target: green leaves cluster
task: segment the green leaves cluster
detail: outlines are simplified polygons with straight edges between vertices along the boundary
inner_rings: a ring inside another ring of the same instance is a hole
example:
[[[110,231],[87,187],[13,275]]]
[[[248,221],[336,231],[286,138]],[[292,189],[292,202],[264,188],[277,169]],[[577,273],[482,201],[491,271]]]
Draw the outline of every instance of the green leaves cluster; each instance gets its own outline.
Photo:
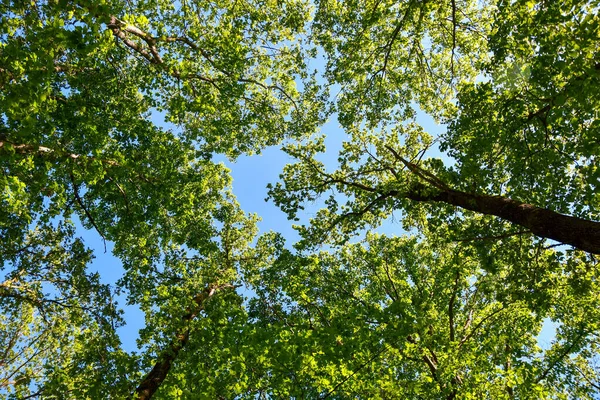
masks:
[[[478,398],[492,395],[498,398],[527,397],[536,392],[542,397],[566,395],[575,390],[582,398],[594,392],[587,384],[573,386],[570,376],[585,356],[575,359],[562,355],[596,336],[578,323],[561,326],[557,342],[545,351],[538,347],[536,337],[544,318],[557,318],[560,312],[576,314],[585,301],[597,302],[597,296],[591,292],[569,295],[557,286],[566,285],[564,271],[558,271],[551,252],[535,255],[537,276],[516,277],[522,273],[520,264],[496,273],[485,271],[469,245],[450,245],[411,238],[393,238],[369,234],[364,242],[344,246],[334,253],[324,252],[305,258],[289,255],[261,272],[257,288],[258,298],[253,300],[254,312],[272,326],[276,321],[290,331],[284,339],[274,341],[271,352],[278,356],[272,376],[277,377],[285,371],[295,379],[270,385],[279,389],[286,387],[285,397],[378,398],[400,397],[413,398]],[[533,264],[534,256],[521,253],[523,265]],[[282,350],[291,345],[301,356],[291,357]],[[510,253],[499,254],[496,262],[508,264]],[[545,280],[552,280],[554,286],[542,286]],[[569,371],[565,377],[559,370]]]
[[[594,398],[598,393],[599,268],[598,173],[599,22],[597,1],[536,2],[532,1],[296,1],[62,1],[32,2],[13,0],[0,4],[0,367],[0,398],[133,398],[321,398],[461,398]],[[244,214],[235,200],[230,171],[212,157],[251,155],[276,144],[294,159],[268,189],[268,197],[298,224],[301,240],[292,250],[278,233],[257,234],[258,216]],[[94,253],[80,237],[79,226],[96,232],[123,264],[123,277],[109,286],[90,266]],[[118,329],[126,325],[117,298],[145,313],[136,351],[122,347]],[[346,134],[335,164],[329,160],[321,124],[335,116]],[[397,236],[383,236],[375,231],[395,217],[402,219]],[[556,332],[551,344],[541,348],[537,335],[551,322]],[[422,123],[424,112],[447,128],[438,136]],[[307,222],[307,205],[321,206]]]

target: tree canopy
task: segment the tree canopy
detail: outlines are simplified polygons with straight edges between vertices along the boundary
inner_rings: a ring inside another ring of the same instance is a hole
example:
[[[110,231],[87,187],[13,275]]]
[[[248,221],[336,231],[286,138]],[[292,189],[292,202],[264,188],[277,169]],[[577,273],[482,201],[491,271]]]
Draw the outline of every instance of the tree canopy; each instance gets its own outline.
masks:
[[[0,6],[0,399],[176,399],[180,398],[417,399],[593,399],[600,395],[600,266],[600,168],[600,22],[598,1],[468,0],[432,1],[254,1],[10,1]],[[236,201],[230,170],[218,159],[255,155],[275,145],[290,158],[277,181],[257,190],[284,211],[301,236],[295,244],[276,232],[258,232],[259,215],[247,214]],[[107,242],[123,267],[122,277],[112,286],[89,267],[95,251],[106,251]],[[145,314],[136,349],[123,347],[118,329],[128,324],[117,296]],[[81,238],[84,229],[95,231],[103,239],[105,249],[94,249]],[[549,346],[539,344],[540,330],[551,321],[556,332]],[[440,135],[427,130],[424,114],[445,127]],[[324,122],[336,118],[344,135],[332,136]],[[336,157],[325,147],[325,138],[340,145]],[[392,223],[396,234],[381,234],[380,226]]]

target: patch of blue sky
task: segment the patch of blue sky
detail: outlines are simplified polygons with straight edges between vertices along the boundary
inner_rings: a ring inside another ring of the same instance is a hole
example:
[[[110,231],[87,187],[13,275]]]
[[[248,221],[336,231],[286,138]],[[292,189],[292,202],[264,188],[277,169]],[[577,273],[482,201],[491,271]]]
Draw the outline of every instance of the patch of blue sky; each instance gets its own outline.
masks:
[[[77,230],[77,234],[89,248],[93,249],[94,253],[94,257],[92,261],[88,266],[87,270],[91,273],[97,272],[100,276],[101,282],[110,285],[111,289],[115,289],[118,280],[122,278],[125,272],[121,261],[112,254],[114,246],[112,242],[104,240],[97,231],[83,228],[77,217],[73,217]],[[125,324],[117,329],[123,347],[126,351],[131,352],[138,350],[136,341],[139,337],[139,330],[145,326],[144,315],[138,306],[134,305],[128,305],[126,292],[115,296],[115,300],[119,308],[123,310],[123,318]],[[106,251],[103,249],[106,244]]]

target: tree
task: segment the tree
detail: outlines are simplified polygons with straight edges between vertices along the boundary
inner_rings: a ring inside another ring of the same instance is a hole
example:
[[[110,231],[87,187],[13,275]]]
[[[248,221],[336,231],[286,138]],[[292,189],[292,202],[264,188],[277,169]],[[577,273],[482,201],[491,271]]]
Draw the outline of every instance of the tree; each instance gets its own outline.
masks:
[[[600,66],[597,62],[596,36],[599,28],[593,5],[583,1],[557,4],[537,4],[519,1],[514,3],[500,2],[495,15],[501,16],[490,22],[496,5],[479,6],[474,2],[436,4],[405,2],[398,10],[376,3],[374,7],[325,10],[317,21],[321,41],[329,56],[327,72],[333,82],[348,86],[333,106],[340,111],[340,122],[351,136],[341,152],[339,169],[330,174],[314,158],[314,154],[324,150],[320,142],[288,149],[300,162],[285,169],[284,182],[271,190],[271,196],[293,217],[303,199],[312,198],[333,189],[351,199],[343,209],[333,199],[328,209],[330,214],[342,213],[352,218],[376,223],[398,208],[410,213],[419,202],[442,203],[462,209],[498,217],[520,226],[519,231],[554,240],[594,254],[600,253],[600,224],[596,221],[598,204],[594,189],[598,179],[593,158],[598,152],[597,102],[594,94],[598,89]],[[416,105],[448,124],[447,132],[434,139],[414,121]],[[437,159],[424,157],[434,142],[454,160],[453,166],[445,166]],[[423,41],[431,41],[430,55],[426,55],[420,50]],[[343,20],[355,21],[343,32],[337,30]],[[414,63],[433,64],[431,68],[415,68]],[[320,222],[312,225],[329,227],[332,223]]]
[[[0,150],[2,199],[0,222],[2,269],[2,362],[8,366],[1,385],[14,397],[34,396],[84,398],[123,398],[136,391],[146,372],[158,364],[191,317],[207,306],[197,296],[236,284],[234,252],[241,251],[254,232],[253,218],[242,215],[229,191],[231,180],[225,167],[210,160],[215,151],[233,157],[243,153],[251,153],[312,128],[316,120],[304,118],[313,111],[295,88],[295,78],[305,78],[301,44],[288,42],[304,29],[305,3],[295,2],[266,7],[248,2],[218,3],[186,2],[174,5],[169,2],[12,2],[2,3],[0,37]],[[114,245],[114,254],[122,260],[126,272],[116,289],[146,312],[148,326],[142,334],[143,355],[127,354],[120,347],[116,329],[122,321],[113,304],[103,304],[116,293],[85,270],[91,254],[74,234],[74,218]],[[152,113],[160,113],[174,128],[155,122]]]
[[[505,283],[493,285],[494,299],[507,308],[526,302],[523,314],[514,309],[505,317],[513,328],[537,329],[525,321],[529,312],[552,318],[561,327],[555,349],[545,355],[547,366],[520,378],[519,395],[506,376],[490,365],[484,368],[486,378],[500,377],[480,394],[458,381],[461,366],[454,364],[447,376],[425,391],[400,384],[408,398],[523,397],[540,390],[539,397],[585,396],[572,386],[581,371],[594,364],[581,360],[596,353],[596,318],[583,310],[598,300],[577,301],[586,279],[597,279],[598,230],[595,161],[598,139],[596,92],[598,87],[597,44],[598,21],[593,2],[542,3],[530,2],[458,2],[436,3],[407,1],[402,3],[366,2],[359,7],[336,7],[333,2],[322,2],[315,19],[316,37],[326,53],[328,83],[342,86],[330,105],[348,136],[339,153],[337,169],[319,161],[319,153],[326,151],[322,137],[287,146],[286,151],[298,161],[285,167],[281,182],[270,188],[270,197],[292,218],[297,218],[306,204],[328,194],[310,223],[298,227],[303,238],[297,248],[309,252],[325,243],[337,247],[399,214],[405,231],[415,229],[427,238],[433,254],[465,246],[480,268],[495,279],[506,279]],[[366,278],[359,279],[355,291],[346,292],[357,271],[335,281],[326,267],[321,273],[332,285],[327,293],[340,294],[366,308],[383,304],[364,293],[387,293],[393,305],[393,277],[379,267],[382,257],[374,257],[371,268],[375,280],[389,287],[369,291]],[[473,271],[465,275],[430,273],[445,280],[436,293],[443,297],[428,321],[432,326],[431,337],[445,330],[444,351],[453,347],[449,327],[435,325],[445,306],[447,319],[469,318],[466,310],[459,316],[447,311],[460,303],[453,290],[463,278],[478,287],[481,275]],[[364,367],[359,362],[348,375],[350,383],[339,381],[340,397],[390,397],[389,393],[361,392],[351,386]],[[446,132],[435,138],[421,127],[416,115],[423,110],[447,126]],[[437,370],[431,354],[418,365],[403,365],[400,371]],[[489,356],[524,351],[495,340],[496,350],[483,351]],[[558,365],[577,354],[584,368]],[[582,374],[585,387],[599,390],[589,371]],[[470,261],[459,249],[454,270]],[[388,343],[389,349],[411,346],[407,335],[397,344]],[[476,356],[466,369],[476,383]],[[427,157],[433,150],[445,151],[450,159]],[[331,295],[320,293],[310,296],[312,305]],[[580,322],[588,320],[590,329],[571,325],[570,317]],[[353,261],[346,261],[341,270],[356,271]],[[464,350],[447,358],[453,362],[468,353]],[[416,286],[416,277],[398,280]],[[521,332],[520,346],[531,333]],[[381,345],[384,335],[370,342]],[[373,365],[367,354],[361,362]],[[437,264],[424,262],[434,272]],[[406,260],[389,264],[407,266]],[[422,326],[419,337],[428,336]],[[409,381],[423,382],[420,375]],[[354,309],[346,303],[340,310]]]
[[[558,398],[571,395],[575,398],[592,398],[598,390],[581,376],[594,377],[590,362],[597,353],[597,291],[577,290],[568,281],[582,279],[576,270],[565,270],[553,251],[538,247],[537,253],[529,253],[526,245],[520,251],[497,249],[495,262],[504,267],[501,271],[490,271],[490,266],[481,264],[471,245],[463,243],[446,244],[444,238],[388,237],[368,233],[364,242],[342,246],[337,252],[322,252],[301,258],[288,252],[269,268],[258,269],[254,280],[258,295],[251,308],[259,323],[270,326],[272,346],[268,388],[274,396],[300,398],[508,398]],[[563,321],[552,346],[544,350],[537,346],[537,338],[544,317]],[[513,237],[511,245],[521,240]]]
[[[10,398],[399,398],[591,398],[600,391],[594,368],[598,343],[598,232],[595,158],[598,153],[598,22],[596,2],[487,2],[455,0],[445,3],[421,2],[248,1],[215,2],[96,2],[60,0],[43,3],[15,1],[0,4],[0,186],[0,251],[2,274],[0,285],[0,396]],[[312,222],[299,228],[303,238],[292,252],[276,232],[257,237],[256,216],[246,215],[235,201],[228,169],[212,160],[216,153],[232,158],[281,144],[298,162],[287,166],[269,196],[294,219],[307,202],[334,190]],[[87,267],[93,254],[77,235],[77,221],[112,245],[126,272],[113,288]],[[146,314],[136,353],[122,348],[117,330],[124,322],[114,298],[120,293]],[[334,112],[347,134],[335,172],[317,158],[326,148],[316,130]],[[413,236],[389,237],[368,233],[356,244],[348,241],[390,217],[399,210],[406,230],[415,229]],[[447,131],[435,139],[418,124],[421,110],[447,124]],[[556,341],[544,351],[535,344],[544,319],[557,324]],[[309,63],[324,54],[326,66],[321,78],[309,71]],[[435,144],[450,157],[444,161],[427,156]],[[546,243],[548,238],[576,249]]]

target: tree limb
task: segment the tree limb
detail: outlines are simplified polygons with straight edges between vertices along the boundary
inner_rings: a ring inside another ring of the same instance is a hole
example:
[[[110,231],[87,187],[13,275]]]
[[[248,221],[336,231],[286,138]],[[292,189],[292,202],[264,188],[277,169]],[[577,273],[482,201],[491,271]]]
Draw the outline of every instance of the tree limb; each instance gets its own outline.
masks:
[[[452,14],[452,40],[451,63],[451,79],[455,78],[454,77],[454,60],[456,45],[456,30],[457,26],[456,13],[456,0],[451,0]]]
[[[190,332],[188,327],[177,333],[173,341],[163,352],[152,369],[142,380],[135,391],[135,398],[138,400],[149,400],[158,389],[168,374],[175,359],[177,358],[178,354],[188,342]],[[206,301],[220,291],[227,288],[235,288],[230,284],[209,286],[193,299],[197,307],[193,310],[182,318],[186,322],[193,320],[203,308]]]
[[[74,176],[72,172],[70,174],[75,199],[84,212],[86,216],[92,225],[101,237],[102,237],[104,246],[104,252],[107,253],[106,241],[106,237],[99,228],[95,221],[95,220],[85,205],[79,194],[78,187],[80,186],[76,184]]]
[[[538,383],[545,379],[555,366],[561,361],[568,355],[570,354],[573,349],[579,342],[587,332],[583,329],[570,344],[569,346],[565,348],[559,356],[554,360],[548,366],[539,376],[534,382]]]
[[[460,277],[460,273],[457,269],[456,276],[453,291],[449,301],[448,310],[449,320],[450,342],[454,342],[455,338],[455,334],[454,311],[454,307],[458,290],[459,283]]]

